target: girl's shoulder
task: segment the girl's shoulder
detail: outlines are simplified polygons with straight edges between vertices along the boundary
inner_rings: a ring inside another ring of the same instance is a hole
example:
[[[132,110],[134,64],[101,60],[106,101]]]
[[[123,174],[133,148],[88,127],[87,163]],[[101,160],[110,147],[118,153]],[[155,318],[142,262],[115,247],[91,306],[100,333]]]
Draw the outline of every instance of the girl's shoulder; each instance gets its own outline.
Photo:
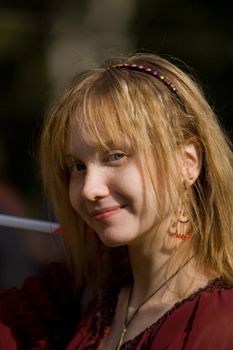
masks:
[[[229,284],[220,278],[214,281],[205,290],[201,292],[197,300],[196,313],[196,317],[194,314],[192,324],[193,328],[188,341],[195,343],[196,349],[198,349],[202,347],[206,349],[223,349],[227,350],[233,349],[233,286]]]
[[[233,285],[226,281],[222,278],[217,278],[216,280],[210,281],[206,287],[200,289],[188,298],[187,298],[187,302],[193,302],[196,306],[196,316],[200,316],[203,322],[208,320],[209,325],[215,323],[219,325],[221,321],[229,319],[233,319]],[[216,318],[216,314],[218,317]]]
[[[12,343],[12,349],[14,349],[13,344],[15,341],[20,348],[25,349],[32,349],[37,346],[37,349],[64,349],[78,323],[81,291],[76,289],[74,279],[66,264],[54,262],[46,266],[41,277],[30,277],[26,279],[21,289],[13,288],[1,291],[0,296],[0,350],[7,348],[1,343],[5,340]]]
[[[200,289],[184,300],[176,304],[160,321],[158,325],[151,330],[151,349],[160,349],[160,345],[166,342],[168,350],[177,350],[182,349],[189,350],[197,350],[201,349],[212,350],[216,350],[220,349],[229,350],[233,350],[233,287],[221,278],[210,282],[205,288]]]

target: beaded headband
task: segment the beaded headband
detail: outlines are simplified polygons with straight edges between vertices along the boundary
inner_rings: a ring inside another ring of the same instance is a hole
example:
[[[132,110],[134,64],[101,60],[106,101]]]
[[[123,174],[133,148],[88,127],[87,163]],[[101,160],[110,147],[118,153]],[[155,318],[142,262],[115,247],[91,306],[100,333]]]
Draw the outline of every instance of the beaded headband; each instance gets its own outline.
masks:
[[[145,73],[154,77],[155,77],[165,84],[173,93],[177,94],[177,90],[176,88],[170,80],[169,80],[157,70],[154,70],[150,67],[142,65],[133,64],[125,63],[120,63],[122,64],[117,64],[110,67],[108,67],[108,69],[113,68],[121,69],[123,68],[131,70],[133,70]]]

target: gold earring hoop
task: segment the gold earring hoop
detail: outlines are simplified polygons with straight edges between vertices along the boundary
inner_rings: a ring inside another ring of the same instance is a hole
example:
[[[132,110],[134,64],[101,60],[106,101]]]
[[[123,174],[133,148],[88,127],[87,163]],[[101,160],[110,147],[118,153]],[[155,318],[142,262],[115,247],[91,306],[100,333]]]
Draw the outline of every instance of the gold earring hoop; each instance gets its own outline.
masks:
[[[191,175],[189,176],[190,186],[195,182],[195,181],[193,176]]]

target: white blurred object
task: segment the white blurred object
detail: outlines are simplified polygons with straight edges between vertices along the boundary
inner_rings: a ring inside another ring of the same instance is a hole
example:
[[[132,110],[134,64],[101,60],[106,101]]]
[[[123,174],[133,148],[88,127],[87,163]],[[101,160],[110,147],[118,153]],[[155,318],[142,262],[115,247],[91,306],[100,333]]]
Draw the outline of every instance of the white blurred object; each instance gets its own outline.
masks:
[[[13,216],[0,214],[0,224],[1,226],[12,227],[16,228],[42,232],[48,233],[52,233],[57,230],[59,227],[58,223],[45,221],[24,218]]]

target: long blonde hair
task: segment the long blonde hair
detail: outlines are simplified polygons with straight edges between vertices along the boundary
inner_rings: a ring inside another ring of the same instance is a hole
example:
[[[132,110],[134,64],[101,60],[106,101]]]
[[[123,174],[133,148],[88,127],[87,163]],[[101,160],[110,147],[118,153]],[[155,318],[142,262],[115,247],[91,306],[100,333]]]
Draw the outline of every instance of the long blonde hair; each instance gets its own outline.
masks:
[[[170,194],[174,187],[180,190],[179,172],[173,151],[191,140],[199,146],[202,159],[201,173],[194,185],[189,190],[189,203],[193,230],[191,239],[183,247],[182,253],[184,259],[195,251],[197,264],[204,269],[211,270],[233,283],[233,167],[231,146],[198,85],[185,73],[170,62],[158,56],[150,54],[137,54],[130,57],[110,60],[102,67],[84,72],[76,76],[60,98],[51,109],[45,121],[41,141],[41,166],[44,183],[63,232],[62,237],[67,256],[76,273],[78,283],[82,284],[96,273],[97,277],[116,276],[115,266],[105,262],[122,251],[122,271],[130,272],[125,249],[119,248],[106,249],[105,258],[101,260],[103,265],[108,266],[108,272],[102,266],[93,262],[98,244],[97,238],[72,208],[68,199],[69,176],[65,163],[65,151],[67,128],[70,120],[76,118],[84,133],[90,134],[97,139],[99,143],[106,147],[103,132],[113,141],[123,137],[127,139],[135,149],[140,151],[147,158],[148,150],[152,148],[156,165],[166,182],[165,186]],[[164,82],[148,74],[127,69],[117,69],[112,66],[116,63],[127,63],[147,66],[157,70],[176,86],[177,93],[172,92]]]

